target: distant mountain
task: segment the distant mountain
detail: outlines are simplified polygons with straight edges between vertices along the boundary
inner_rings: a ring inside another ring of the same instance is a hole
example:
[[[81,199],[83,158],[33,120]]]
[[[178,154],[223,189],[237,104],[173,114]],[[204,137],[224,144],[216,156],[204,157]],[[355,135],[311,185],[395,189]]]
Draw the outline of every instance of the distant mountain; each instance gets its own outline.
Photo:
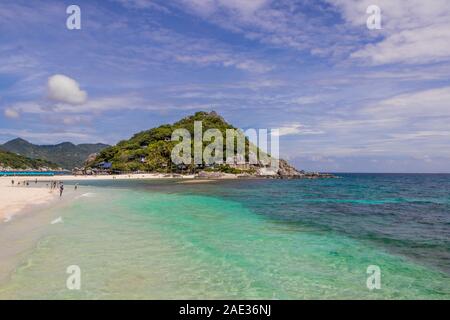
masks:
[[[58,165],[65,169],[72,169],[75,167],[79,167],[83,166],[85,161],[91,154],[99,152],[110,145],[103,144],[82,144],[76,145],[70,142],[66,142],[55,145],[35,145],[21,138],[17,138],[6,143],[0,147],[4,150],[33,159],[41,159],[49,161]]]
[[[55,164],[45,160],[37,159],[33,159],[22,156],[0,149],[0,171],[8,168],[13,169],[41,169],[46,168],[53,169],[57,169],[60,167]]]

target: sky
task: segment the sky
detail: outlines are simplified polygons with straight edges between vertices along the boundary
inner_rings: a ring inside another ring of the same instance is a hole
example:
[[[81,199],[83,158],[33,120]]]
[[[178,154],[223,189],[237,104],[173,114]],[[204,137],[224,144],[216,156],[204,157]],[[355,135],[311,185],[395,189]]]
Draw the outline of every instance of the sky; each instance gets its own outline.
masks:
[[[280,128],[280,155],[301,169],[313,171],[350,172],[450,172],[450,6],[447,0],[202,0],[163,0],[42,1],[0,0],[0,144],[18,136],[36,144],[100,142],[114,144],[140,131],[178,120],[197,111],[216,111],[238,128]],[[81,29],[69,30],[66,25],[68,5],[77,4],[81,10]],[[373,3],[381,9],[381,29],[368,29],[366,22],[371,14],[365,11]]]

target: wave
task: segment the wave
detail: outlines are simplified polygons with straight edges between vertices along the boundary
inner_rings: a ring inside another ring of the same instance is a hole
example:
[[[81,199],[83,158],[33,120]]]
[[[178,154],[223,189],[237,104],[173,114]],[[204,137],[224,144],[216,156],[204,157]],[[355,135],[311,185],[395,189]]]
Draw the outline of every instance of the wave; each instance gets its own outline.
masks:
[[[81,195],[78,197],[76,198],[86,197],[91,198],[96,196],[96,194],[91,192],[87,192],[89,193],[85,193]]]
[[[59,217],[57,218],[52,221],[51,222],[52,226],[54,224],[63,223],[63,221],[62,217]]]

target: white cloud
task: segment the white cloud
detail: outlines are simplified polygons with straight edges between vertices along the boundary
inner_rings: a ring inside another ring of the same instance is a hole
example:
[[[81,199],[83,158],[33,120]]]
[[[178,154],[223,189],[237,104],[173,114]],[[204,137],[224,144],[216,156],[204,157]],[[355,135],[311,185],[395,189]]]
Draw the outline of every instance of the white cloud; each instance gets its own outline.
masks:
[[[36,102],[19,102],[7,108],[6,108],[4,112],[5,116],[9,117],[10,118],[14,118],[16,115],[19,116],[24,113],[38,114],[45,113],[49,109]]]
[[[7,108],[4,110],[4,114],[7,118],[16,119],[14,118],[19,118],[20,116],[19,112],[16,110],[12,108]]]
[[[70,104],[62,103],[56,105],[52,107],[52,111],[58,113],[95,113],[107,111],[118,110],[127,110],[140,109],[144,108],[143,105],[143,100],[137,97],[133,96],[113,96],[111,97],[104,97],[90,100],[83,104],[75,106]]]
[[[433,62],[450,61],[450,7],[447,0],[430,0],[426,1],[418,0],[379,0],[375,3],[371,0],[327,0],[338,8],[348,23],[355,27],[365,28],[368,16],[365,11],[369,5],[375,4],[380,7],[382,16],[382,30],[369,31],[368,36],[382,36],[382,40],[376,43],[371,43],[353,52],[352,58],[362,59],[368,64],[377,65],[398,63],[415,64],[423,64]]]
[[[217,41],[211,38],[199,37],[193,37],[182,34],[166,28],[158,27],[144,31],[145,41],[149,41],[154,45],[144,49],[136,47],[132,49],[139,53],[143,59],[152,60],[158,59],[165,64],[169,61],[173,60],[180,63],[193,64],[204,67],[213,66],[219,66],[227,68],[234,68],[249,72],[262,73],[270,71],[273,67],[254,54],[244,51],[237,52],[234,48],[222,42]]]
[[[305,155],[315,153],[327,156],[375,156],[418,157],[427,154],[435,157],[450,158],[450,132],[449,128],[450,114],[450,86],[445,87],[414,91],[393,96],[375,103],[368,104],[357,110],[352,109],[352,114],[341,114],[332,118],[326,117],[317,117],[315,122],[310,121],[308,128],[312,131],[325,131],[323,135],[307,135],[298,140],[298,148],[289,148],[298,154]],[[303,128],[296,125],[285,126],[284,134],[296,134]]]
[[[10,113],[45,115],[47,119],[53,116],[65,116],[62,121],[66,124],[71,124],[81,122],[86,122],[86,118],[75,116],[79,114],[86,115],[97,115],[105,112],[137,110],[151,111],[155,111],[159,112],[171,110],[208,110],[214,107],[210,104],[200,104],[190,103],[172,104],[150,101],[146,100],[141,97],[134,95],[125,95],[123,96],[110,96],[91,99],[82,104],[76,105],[65,103],[45,104],[41,102],[34,102],[30,101],[17,103],[8,108],[12,112]]]
[[[403,31],[390,35],[384,40],[376,44],[369,44],[362,49],[355,52],[350,56],[353,58],[364,59],[370,63],[376,65],[397,63],[420,64],[444,61],[450,60],[450,23],[445,24],[434,25]]]
[[[12,138],[19,137],[29,140],[36,141],[40,143],[59,143],[65,140],[71,140],[76,139],[77,141],[88,142],[92,142],[94,138],[97,141],[101,141],[103,140],[95,136],[91,132],[87,133],[85,129],[83,132],[79,132],[60,130],[55,131],[51,132],[41,132],[25,130],[13,129],[0,129],[0,135],[4,136],[8,136]]]
[[[15,73],[22,74],[22,73],[26,74],[30,69],[34,69],[38,65],[37,61],[33,58],[24,54],[17,54],[13,52],[12,48],[0,48],[0,73]]]
[[[264,73],[273,70],[271,66],[260,63],[251,59],[247,59],[242,57],[234,56],[224,52],[215,52],[217,53],[191,54],[178,54],[174,57],[178,62],[189,63],[193,63],[204,66],[213,65],[220,65],[224,67],[233,67],[240,70],[257,73]]]
[[[84,103],[87,99],[87,93],[81,90],[79,84],[73,79],[61,74],[57,74],[50,77],[47,84],[49,98],[56,101],[75,105]]]
[[[437,88],[398,95],[388,99],[386,99],[374,105],[368,107],[362,110],[364,114],[369,114],[376,117],[387,118],[400,117],[404,118],[419,117],[450,117],[450,107],[449,103],[450,99],[450,86]]]
[[[270,2],[269,0],[182,0],[183,3],[188,6],[193,10],[199,13],[204,14],[211,14],[220,9],[232,10],[242,15],[249,15],[262,8]]]
[[[279,136],[296,135],[319,135],[324,133],[324,131],[311,129],[301,124],[295,123],[291,124],[289,124],[278,128],[279,130]]]
[[[319,95],[314,95],[312,96],[303,96],[292,99],[292,103],[298,104],[300,105],[304,105],[317,103],[323,100],[323,97]]]
[[[157,10],[161,12],[167,13],[171,13],[170,12],[166,7],[159,4],[152,0],[113,0],[117,2],[118,2],[124,6],[127,7],[131,8],[144,9],[152,9]]]
[[[340,34],[332,27],[327,26],[320,17],[313,18],[306,13],[306,6],[313,10],[326,11],[322,3],[304,2],[289,0],[282,1],[266,0],[181,0],[176,0],[180,8],[192,14],[196,15],[229,31],[240,34],[252,41],[258,41],[269,46],[291,48],[301,51],[307,51],[325,56],[347,47],[353,36]]]
[[[416,28],[421,26],[425,26],[431,23],[437,23],[448,22],[448,16],[450,13],[450,8],[447,0],[429,0],[425,1],[419,0],[379,0],[375,1],[371,0],[326,0],[340,9],[345,19],[350,23],[356,26],[366,26],[366,22],[368,15],[365,10],[371,5],[375,4],[380,7],[382,16],[382,25],[383,29],[389,32]]]

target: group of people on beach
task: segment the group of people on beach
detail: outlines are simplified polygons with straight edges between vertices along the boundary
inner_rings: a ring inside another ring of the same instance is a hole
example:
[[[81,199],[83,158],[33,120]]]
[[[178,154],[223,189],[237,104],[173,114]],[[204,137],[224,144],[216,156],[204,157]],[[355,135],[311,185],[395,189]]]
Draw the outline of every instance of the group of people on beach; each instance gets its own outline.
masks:
[[[29,186],[30,182],[26,180],[24,181],[22,181],[22,186]],[[15,184],[15,180],[14,179],[12,180],[11,181],[12,186],[16,185]],[[21,184],[21,183],[19,180],[17,183],[17,186],[20,186]],[[36,185],[37,183],[37,178],[35,181]]]
[[[59,190],[60,197],[62,197],[64,190],[64,185],[62,181],[50,181],[50,190],[52,191],[56,189],[57,190]],[[29,186],[30,184],[31,183],[27,180],[23,180],[25,181],[19,181],[17,182],[17,186],[20,186],[22,182],[22,186]],[[11,185],[14,186],[15,186],[15,181],[13,178],[11,181]],[[74,191],[78,189],[78,183],[76,183],[74,187]],[[35,178],[35,184],[39,183],[38,182],[37,178],[36,180]],[[47,184],[46,183],[47,187],[49,186],[48,182]]]
[[[59,181],[60,182],[55,181],[52,181],[51,184],[50,188],[51,190],[55,189],[59,189],[60,194],[60,198],[62,195],[64,190],[64,186],[63,182]]]

